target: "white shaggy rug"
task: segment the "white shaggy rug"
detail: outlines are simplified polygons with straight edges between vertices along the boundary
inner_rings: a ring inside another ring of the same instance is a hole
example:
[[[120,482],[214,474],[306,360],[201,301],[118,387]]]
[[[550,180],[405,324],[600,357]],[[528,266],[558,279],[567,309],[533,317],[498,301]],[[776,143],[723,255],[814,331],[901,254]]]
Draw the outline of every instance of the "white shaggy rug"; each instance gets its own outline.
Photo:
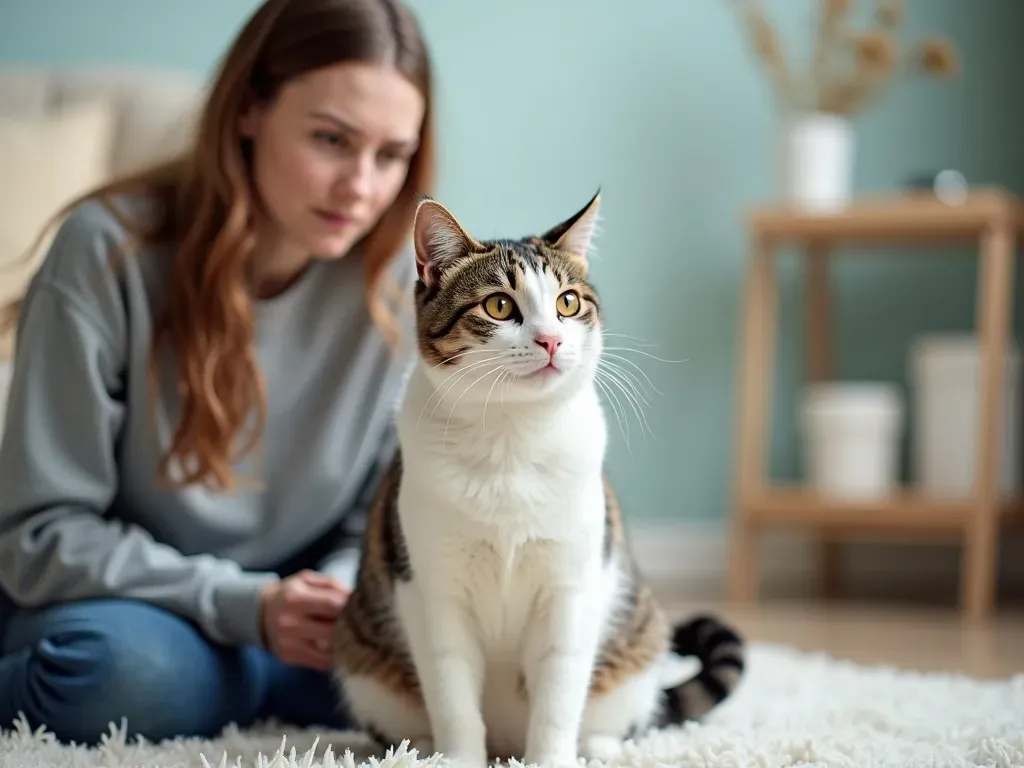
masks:
[[[593,763],[587,768],[738,768],[742,766],[821,768],[960,768],[979,766],[1018,768],[1024,767],[1024,674],[1000,681],[982,681],[951,674],[921,674],[887,668],[870,668],[777,646],[757,644],[750,647],[747,679],[741,688],[703,724],[656,733],[631,746],[612,764]],[[127,742],[115,728],[102,746],[91,749],[58,745],[49,734],[21,727],[0,734],[0,767],[5,768],[196,768],[217,767],[314,768],[367,765],[379,768],[414,768],[444,764],[435,756],[419,756],[404,749],[376,758],[367,755],[365,742],[357,736],[339,733],[314,733],[266,725],[258,730],[243,732],[228,728],[218,740],[178,740],[157,745]]]

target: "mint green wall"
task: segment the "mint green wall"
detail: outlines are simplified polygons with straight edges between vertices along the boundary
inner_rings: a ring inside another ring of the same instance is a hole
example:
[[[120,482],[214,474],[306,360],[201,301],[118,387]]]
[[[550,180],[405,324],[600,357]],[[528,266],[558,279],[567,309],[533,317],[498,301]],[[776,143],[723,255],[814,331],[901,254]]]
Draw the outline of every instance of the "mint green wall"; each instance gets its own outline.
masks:
[[[662,392],[646,412],[656,437],[640,437],[635,415],[629,415],[633,446],[628,451],[614,421],[611,466],[633,518],[721,518],[729,512],[737,329],[745,237],[740,221],[744,207],[773,195],[776,139],[770,95],[726,0],[596,4],[579,0],[417,0],[438,68],[442,140],[442,197],[474,232],[482,236],[535,231],[576,210],[600,184],[604,191],[604,228],[596,273],[612,329],[651,341],[651,353],[687,362],[668,365],[632,354]],[[873,112],[859,120],[858,190],[884,190],[917,170],[953,165],[975,182],[1024,183],[1024,121],[1018,106],[1022,4],[989,0],[913,0],[909,34],[940,29],[958,39],[966,61],[966,76],[958,85],[902,84]],[[140,2],[136,0],[0,0],[0,60],[61,64],[106,61],[172,66],[207,72],[254,2],[247,0]],[[970,259],[905,256],[896,261],[864,252],[843,260],[837,270],[841,376],[904,379],[905,355],[913,335],[935,329],[965,329],[973,322],[974,265]],[[801,373],[800,275],[790,257],[781,269],[785,300],[779,346],[780,388],[775,407],[773,471],[790,477],[797,472],[799,447],[792,421]],[[810,1],[774,0],[766,4],[790,46],[810,22]]]

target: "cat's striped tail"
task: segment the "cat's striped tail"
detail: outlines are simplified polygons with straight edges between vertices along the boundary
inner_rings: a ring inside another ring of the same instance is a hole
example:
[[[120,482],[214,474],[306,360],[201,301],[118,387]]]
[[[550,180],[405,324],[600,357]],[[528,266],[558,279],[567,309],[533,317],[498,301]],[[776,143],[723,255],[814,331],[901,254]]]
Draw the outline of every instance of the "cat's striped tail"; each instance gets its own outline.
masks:
[[[672,650],[681,656],[696,656],[703,667],[698,674],[682,683],[665,690],[665,704],[659,725],[663,727],[699,718],[729,696],[739,683],[745,668],[744,643],[735,631],[713,615],[699,615],[674,626],[672,642]]]

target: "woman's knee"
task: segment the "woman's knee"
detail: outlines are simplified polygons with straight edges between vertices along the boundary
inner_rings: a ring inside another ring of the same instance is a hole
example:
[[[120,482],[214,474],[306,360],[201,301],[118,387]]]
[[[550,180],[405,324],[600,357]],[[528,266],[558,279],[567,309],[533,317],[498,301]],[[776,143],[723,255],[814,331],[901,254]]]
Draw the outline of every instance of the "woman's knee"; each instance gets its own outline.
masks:
[[[141,735],[152,741],[182,735],[213,736],[230,721],[241,721],[253,715],[260,702],[262,681],[254,678],[254,666],[245,664],[244,653],[215,648],[204,639],[192,625],[161,609],[130,601],[91,601],[55,607],[14,619],[8,628],[5,651],[21,641],[22,673],[15,696],[30,726],[44,725],[61,740],[93,743],[123,722],[129,735]]]

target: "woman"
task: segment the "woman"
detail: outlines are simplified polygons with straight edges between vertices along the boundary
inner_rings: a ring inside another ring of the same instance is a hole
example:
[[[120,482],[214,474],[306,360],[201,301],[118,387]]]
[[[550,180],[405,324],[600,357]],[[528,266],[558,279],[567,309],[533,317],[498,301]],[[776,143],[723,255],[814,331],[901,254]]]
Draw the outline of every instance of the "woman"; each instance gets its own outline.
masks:
[[[0,728],[8,729],[20,713],[65,740],[93,743],[126,717],[128,732],[154,740],[180,735],[213,736],[226,725],[271,717],[301,725],[348,726],[330,680],[326,641],[355,574],[362,512],[391,450],[390,412],[399,390],[411,320],[403,304],[386,299],[409,292],[416,270],[406,243],[415,206],[433,180],[429,64],[418,26],[398,0],[266,0],[230,48],[210,93],[193,148],[186,156],[73,202],[18,310],[15,367],[0,460]]]

